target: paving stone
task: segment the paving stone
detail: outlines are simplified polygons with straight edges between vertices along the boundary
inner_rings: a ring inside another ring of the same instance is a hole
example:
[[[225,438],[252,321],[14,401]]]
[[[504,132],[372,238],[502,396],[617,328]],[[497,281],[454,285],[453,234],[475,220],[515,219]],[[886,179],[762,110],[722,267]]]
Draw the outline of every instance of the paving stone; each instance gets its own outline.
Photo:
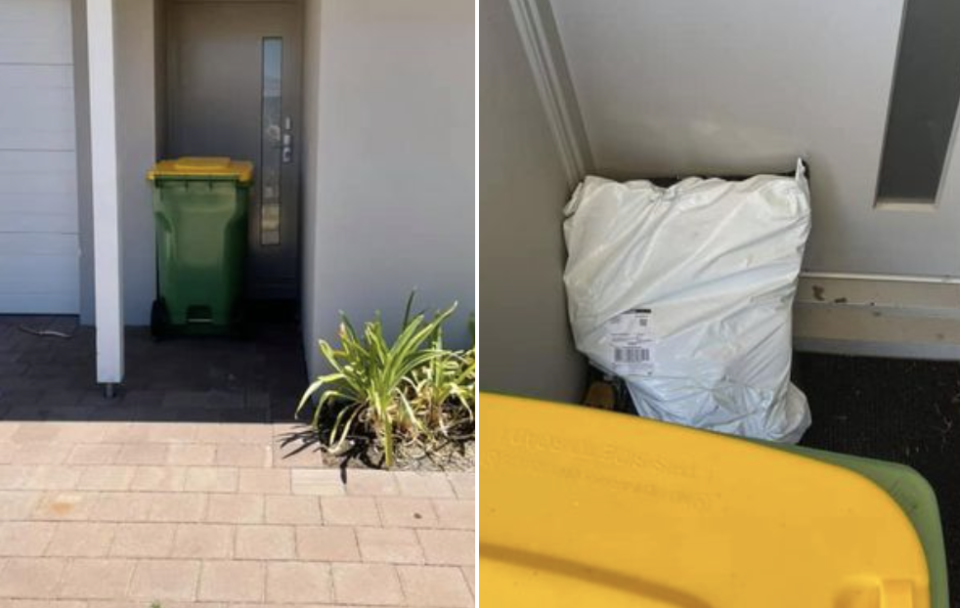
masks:
[[[270,465],[271,461],[270,446],[255,444],[223,444],[217,446],[216,459],[216,464],[223,466],[252,467],[265,467]]]
[[[0,556],[23,557],[43,555],[53,536],[56,529],[56,524],[45,522],[0,522]]]
[[[69,562],[63,575],[63,582],[61,588],[61,597],[90,599],[94,598],[103,599],[112,599],[125,597],[135,565],[134,560],[120,559],[77,559]]]
[[[322,524],[322,517],[318,498],[313,496],[300,496],[266,495],[265,500],[265,519],[267,524]]]
[[[333,598],[332,578],[329,565],[321,563],[309,563],[279,562],[267,564],[266,599],[271,602],[290,604],[308,604],[329,603]]]
[[[44,495],[41,499],[31,517],[35,520],[66,521],[81,521],[91,519],[91,514],[98,497],[96,493],[88,492],[51,492]]]
[[[214,443],[219,446],[264,447],[268,446],[266,426],[259,420],[255,422],[240,422],[241,415],[252,415],[253,413],[244,414],[238,410],[222,411],[218,414],[218,419],[223,421],[215,424],[207,424],[198,428],[198,439],[203,442]],[[228,450],[220,457],[224,465],[235,466],[241,464],[230,459],[247,450],[238,449],[236,452]],[[258,454],[252,458],[259,458]]]
[[[185,487],[187,491],[196,492],[209,492],[230,493],[237,492],[238,486],[238,469],[230,467],[190,467],[187,471],[186,483]]]
[[[399,566],[398,572],[408,605],[428,607],[468,607],[474,605],[474,600],[461,571],[457,568],[426,566]]]
[[[291,473],[292,493],[299,495],[340,496],[345,495],[345,489],[338,470],[322,469],[292,469]]]
[[[448,474],[448,478],[453,486],[458,497],[462,499],[472,500],[476,500],[476,489],[477,481],[475,472],[457,472]]]
[[[417,532],[426,557],[427,563],[442,565],[475,565],[476,536],[473,532],[450,530],[418,530]]]
[[[258,525],[254,526],[240,526],[236,528],[235,547],[235,558],[242,559],[280,560],[296,558],[296,552],[293,527],[289,526],[267,525]]]
[[[66,460],[72,448],[70,444],[35,442],[19,443],[16,451],[13,456],[13,464],[30,465],[56,465],[63,464]]]
[[[121,448],[121,444],[101,444],[85,444],[75,445],[67,459],[67,463],[77,465],[106,465],[113,464]]]
[[[156,422],[154,421],[147,424],[147,440],[151,442],[168,444],[197,443],[198,425],[187,422]]]
[[[85,391],[78,389],[54,389],[45,391],[37,402],[40,407],[66,407],[79,405],[84,396]]]
[[[0,491],[0,521],[16,521],[29,519],[34,510],[40,501],[42,496],[40,492],[20,491]]]
[[[394,474],[402,495],[406,496],[424,498],[452,498],[456,497],[453,487],[447,478],[442,475],[411,472],[398,472]]]
[[[110,552],[112,556],[129,557],[141,557],[164,558],[171,554],[176,530],[176,526],[172,524],[146,523],[122,523],[117,526],[114,540]]]
[[[110,466],[93,466],[85,467],[81,474],[77,487],[77,489],[84,490],[124,491],[129,489],[132,482],[135,471],[134,467],[109,465]]]
[[[159,406],[165,395],[165,391],[142,389],[133,389],[128,391],[124,396],[124,403],[131,408],[142,407]]]
[[[436,499],[431,502],[438,517],[439,527],[451,529],[475,530],[476,524],[476,511],[474,501]]]
[[[477,574],[475,566],[465,566],[461,568],[461,569],[465,579],[466,580],[471,593],[475,597],[476,595],[476,582]]]
[[[347,495],[358,496],[394,496],[399,494],[400,490],[394,475],[387,471],[352,469],[347,471],[345,489]]]
[[[104,442],[117,444],[140,443],[147,441],[148,431],[148,427],[142,423],[120,422],[102,423],[104,432],[103,437]]]
[[[161,493],[152,495],[151,505],[148,517],[150,521],[161,522],[196,522],[201,521],[207,507],[207,494],[167,494]]]
[[[394,529],[382,528],[357,528],[356,531],[361,557],[364,562],[373,562],[403,564],[423,564],[425,560],[423,551],[420,546],[418,537],[413,530],[398,528]]]
[[[245,493],[276,494],[290,494],[291,488],[290,472],[284,469],[262,468],[241,468],[239,472],[239,491]]]
[[[98,521],[125,522],[141,522],[148,521],[150,511],[155,501],[155,497],[145,493],[119,492],[121,493],[109,493],[101,494],[93,507],[90,519]]]
[[[0,465],[0,490],[20,490],[25,489],[25,481],[30,477],[33,472],[32,468],[21,465]]]
[[[350,604],[385,605],[401,605],[404,601],[403,594],[395,567],[391,565],[375,564],[332,564],[332,571],[335,601]]]
[[[9,438],[12,442],[21,444],[33,442],[53,443],[58,439],[59,431],[59,427],[54,424],[44,424],[39,421],[25,421],[20,424],[18,430]]]
[[[58,558],[34,558],[22,557],[8,559],[0,572],[0,597],[33,598],[56,598],[56,590],[63,572],[65,560]]]
[[[201,407],[206,401],[206,395],[205,391],[193,391],[172,390],[168,391],[163,391],[162,406],[171,408],[190,407]]]
[[[102,443],[105,428],[95,423],[83,420],[78,422],[65,422],[61,424],[58,441],[67,444],[98,444]],[[88,418],[87,408],[74,408],[71,412],[76,412],[78,418]]]
[[[209,502],[205,521],[216,523],[256,524],[263,522],[264,514],[264,500],[262,496],[253,494],[210,494]]]
[[[198,595],[198,599],[205,601],[226,601],[243,602],[260,601],[264,598],[265,576],[265,568],[262,563],[248,561],[242,562],[208,561],[202,564]]]
[[[186,481],[187,471],[184,467],[164,466],[137,466],[130,488],[134,491],[161,492],[183,492]]]
[[[161,600],[163,605],[167,605],[170,600],[191,600],[195,599],[200,572],[200,562],[184,560],[145,560],[137,563],[132,582],[130,596],[147,600]]]
[[[234,535],[235,531],[235,526],[215,524],[181,524],[177,526],[172,554],[173,557],[188,558],[233,558]]]
[[[116,459],[116,464],[127,465],[162,465],[167,463],[168,447],[166,444],[156,443],[137,443],[123,445]]]
[[[78,522],[62,522],[55,525],[56,529],[45,553],[49,556],[92,557],[102,557],[108,555],[116,530],[116,524],[108,523]]]
[[[393,527],[434,528],[440,524],[430,499],[423,498],[396,498],[386,497],[377,499],[378,505],[384,526]]]
[[[170,444],[168,452],[168,463],[172,465],[197,466],[211,465],[215,462],[216,445],[212,444]]]
[[[349,562],[360,561],[360,557],[355,529],[348,527],[297,526],[296,531],[297,555],[302,560]]]
[[[320,500],[324,522],[329,525],[344,525],[379,526],[381,522],[375,499],[368,497],[342,496],[323,496]]]
[[[0,440],[7,442],[13,443],[12,436],[16,434],[19,429],[19,423],[7,420],[0,420]],[[4,397],[4,401],[0,401],[1,406],[6,400]]]
[[[0,608],[103,608],[98,605],[92,605],[85,601],[77,600],[52,600],[48,599],[40,600],[4,600],[0,599]]]
[[[22,489],[45,490],[66,490],[75,489],[79,483],[83,470],[79,467],[72,467],[60,465],[40,465],[29,468],[29,474],[23,481],[21,485]]]

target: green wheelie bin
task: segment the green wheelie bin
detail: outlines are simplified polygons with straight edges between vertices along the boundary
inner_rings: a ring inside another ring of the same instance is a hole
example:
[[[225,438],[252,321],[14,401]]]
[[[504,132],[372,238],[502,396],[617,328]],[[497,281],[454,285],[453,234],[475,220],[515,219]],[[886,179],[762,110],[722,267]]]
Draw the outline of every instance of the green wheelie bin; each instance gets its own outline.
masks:
[[[179,159],[159,161],[146,176],[153,186],[153,209],[156,223],[158,296],[153,305],[151,316],[151,332],[158,338],[174,333],[202,334],[231,333],[241,319],[247,235],[248,199],[253,176],[253,163],[218,157],[187,157]]]

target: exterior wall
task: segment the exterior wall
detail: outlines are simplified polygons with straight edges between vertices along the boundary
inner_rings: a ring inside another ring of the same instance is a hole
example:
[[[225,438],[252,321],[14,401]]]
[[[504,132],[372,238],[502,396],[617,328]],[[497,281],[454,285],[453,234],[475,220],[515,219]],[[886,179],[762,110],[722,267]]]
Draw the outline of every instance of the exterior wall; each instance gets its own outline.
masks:
[[[155,68],[155,0],[123,0],[114,2],[115,19],[118,155],[118,164],[122,233],[124,318],[127,325],[144,325],[149,323],[150,308],[156,292],[154,223],[152,213],[152,192],[144,176],[157,158],[157,102]]]
[[[480,48],[480,175],[479,202],[481,215],[480,304],[483,315],[483,386],[485,390],[567,401],[581,400],[585,375],[584,360],[576,353],[569,333],[562,276],[565,257],[562,236],[562,209],[570,193],[559,152],[549,128],[516,27],[509,0],[483,0],[480,4],[481,33]]]
[[[388,325],[397,326],[409,291],[418,288],[418,306],[434,309],[458,299],[461,311],[449,326],[449,342],[463,344],[467,341],[467,320],[474,304],[474,5],[472,0],[317,0],[307,3],[306,32],[304,213],[304,336],[311,372],[317,372],[316,338],[335,338],[339,310],[344,310],[358,324],[380,308]]]

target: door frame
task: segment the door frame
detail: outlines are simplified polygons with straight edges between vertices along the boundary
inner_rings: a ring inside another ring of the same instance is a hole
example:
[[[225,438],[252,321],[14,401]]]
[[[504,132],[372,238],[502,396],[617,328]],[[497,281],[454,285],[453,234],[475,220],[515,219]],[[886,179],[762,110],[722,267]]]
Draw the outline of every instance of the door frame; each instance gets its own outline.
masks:
[[[300,25],[296,39],[284,42],[283,79],[291,88],[291,93],[283,99],[283,114],[295,117],[298,123],[293,126],[292,166],[290,172],[284,172],[281,184],[294,192],[295,201],[292,209],[294,213],[292,221],[282,225],[282,239],[294,239],[292,271],[292,284],[287,295],[279,299],[295,302],[299,305],[303,287],[303,248],[301,223],[304,217],[302,175],[304,144],[304,99],[303,64],[306,34],[304,27],[306,8],[303,0],[152,0],[156,5],[158,25],[155,31],[157,96],[157,108],[158,154],[166,156],[173,126],[176,105],[169,82],[176,80],[179,63],[169,43],[176,35],[170,17],[174,5],[205,4],[256,4],[292,6],[298,12]],[[255,158],[255,179],[251,195],[249,219],[251,232],[248,236],[250,248],[255,247],[253,230],[259,219],[261,193],[258,189],[261,162]],[[263,297],[270,289],[257,291],[247,285],[247,298],[275,299],[270,296]],[[286,60],[292,51],[298,60],[292,64]],[[248,262],[248,273],[252,268]],[[262,255],[269,257],[269,251]]]

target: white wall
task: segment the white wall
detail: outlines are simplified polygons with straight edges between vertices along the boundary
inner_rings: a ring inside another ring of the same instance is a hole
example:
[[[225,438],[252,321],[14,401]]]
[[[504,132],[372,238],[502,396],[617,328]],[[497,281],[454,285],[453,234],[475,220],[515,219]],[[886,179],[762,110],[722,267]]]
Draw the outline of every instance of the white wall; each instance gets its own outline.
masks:
[[[569,194],[562,162],[548,124],[512,15],[508,0],[482,0],[480,4],[480,202],[481,226],[480,269],[483,351],[483,388],[487,390],[567,401],[581,400],[586,366],[575,350],[569,333],[562,276],[565,256],[562,237],[562,209]]]
[[[468,314],[474,311],[474,9],[472,0],[311,0],[307,3],[305,75],[304,262],[304,335],[312,372],[317,370],[315,339],[335,337],[340,308],[358,324],[380,309],[392,327],[399,321],[408,292],[417,286],[419,306],[437,308],[458,299],[461,313],[449,325],[450,334],[465,343]]]

